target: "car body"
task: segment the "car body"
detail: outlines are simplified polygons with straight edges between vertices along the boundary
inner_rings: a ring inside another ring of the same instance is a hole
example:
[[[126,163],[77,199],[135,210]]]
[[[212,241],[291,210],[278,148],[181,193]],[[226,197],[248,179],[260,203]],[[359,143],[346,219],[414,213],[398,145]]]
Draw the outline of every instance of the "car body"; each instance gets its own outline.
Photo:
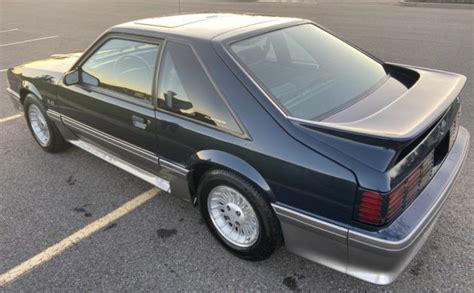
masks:
[[[469,133],[459,125],[460,93],[466,80],[464,76],[448,72],[383,62],[358,48],[336,38],[328,31],[307,20],[290,18],[226,14],[195,14],[138,20],[110,28],[83,53],[64,54],[12,68],[8,71],[9,93],[18,110],[25,110],[25,98],[32,94],[45,110],[49,119],[65,140],[157,186],[162,190],[197,204],[202,176],[212,168],[230,171],[249,183],[273,209],[287,249],[301,256],[344,273],[375,284],[389,284],[402,272],[428,237],[466,157],[469,143]],[[326,58],[313,58],[310,47]],[[114,75],[113,81],[95,77]],[[33,130],[32,117],[26,118]]]

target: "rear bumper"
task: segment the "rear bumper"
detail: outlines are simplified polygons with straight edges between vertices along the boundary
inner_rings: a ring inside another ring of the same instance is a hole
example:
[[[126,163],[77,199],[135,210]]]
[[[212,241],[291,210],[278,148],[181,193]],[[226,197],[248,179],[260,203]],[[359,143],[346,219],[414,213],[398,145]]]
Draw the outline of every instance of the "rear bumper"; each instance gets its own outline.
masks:
[[[447,198],[466,157],[469,149],[469,132],[461,126],[454,145],[439,169],[430,182],[408,209],[404,211],[400,217],[387,227],[375,232],[366,231],[352,227],[346,227],[335,225],[323,220],[314,218],[277,204],[272,205],[281,222],[287,250],[321,264],[363,280],[376,284],[383,285],[389,284],[395,280],[411,261],[424,243],[433,229],[442,207]]]
[[[23,112],[23,106],[21,103],[20,98],[20,94],[9,88],[5,89],[10,97],[11,102],[12,101],[14,108],[21,112]]]

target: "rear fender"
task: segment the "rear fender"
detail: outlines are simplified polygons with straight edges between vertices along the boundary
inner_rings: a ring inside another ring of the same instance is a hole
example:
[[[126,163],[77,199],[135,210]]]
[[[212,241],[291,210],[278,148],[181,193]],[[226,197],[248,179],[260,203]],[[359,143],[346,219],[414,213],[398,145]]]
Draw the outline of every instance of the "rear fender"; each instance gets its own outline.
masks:
[[[261,189],[269,202],[275,202],[274,194],[266,181],[260,173],[248,163],[241,159],[231,154],[216,150],[204,150],[198,152],[192,157],[188,166],[191,166],[191,170],[195,170],[201,165],[206,165],[211,167],[226,169],[235,172],[251,182],[252,184]],[[197,184],[197,182],[193,182],[193,178],[187,178],[191,184]],[[190,172],[190,177],[193,177],[193,172]]]

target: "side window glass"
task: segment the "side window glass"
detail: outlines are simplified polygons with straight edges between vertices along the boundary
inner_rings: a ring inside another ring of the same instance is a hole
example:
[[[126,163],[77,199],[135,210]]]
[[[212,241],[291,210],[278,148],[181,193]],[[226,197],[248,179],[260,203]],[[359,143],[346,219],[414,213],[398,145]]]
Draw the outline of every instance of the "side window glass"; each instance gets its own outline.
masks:
[[[121,39],[111,39],[101,46],[82,66],[83,71],[99,80],[99,87],[108,90],[136,98],[151,103],[154,74],[159,50],[159,45]],[[83,79],[83,83],[87,83],[87,80]]]
[[[242,133],[221,96],[218,93],[205,72],[190,46],[183,44],[172,42],[168,42],[163,53],[163,58],[161,63],[158,93],[158,107],[171,112],[181,115],[212,125],[235,132]]]

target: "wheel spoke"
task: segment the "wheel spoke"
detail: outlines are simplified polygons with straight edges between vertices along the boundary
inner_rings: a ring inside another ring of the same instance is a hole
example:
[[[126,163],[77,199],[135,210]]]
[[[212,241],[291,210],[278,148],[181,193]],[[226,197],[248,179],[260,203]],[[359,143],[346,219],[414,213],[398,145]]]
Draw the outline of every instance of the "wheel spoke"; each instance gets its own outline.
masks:
[[[47,122],[45,117],[37,105],[33,104],[28,107],[28,117],[31,128],[34,135],[37,140],[40,144],[40,145],[44,146],[48,145],[50,138],[50,133]]]
[[[228,242],[239,247],[248,247],[252,245],[257,241],[259,233],[259,224],[254,210],[246,198],[237,190],[228,186],[221,185],[213,188],[209,194],[208,201],[208,210],[212,221],[218,233]]]

